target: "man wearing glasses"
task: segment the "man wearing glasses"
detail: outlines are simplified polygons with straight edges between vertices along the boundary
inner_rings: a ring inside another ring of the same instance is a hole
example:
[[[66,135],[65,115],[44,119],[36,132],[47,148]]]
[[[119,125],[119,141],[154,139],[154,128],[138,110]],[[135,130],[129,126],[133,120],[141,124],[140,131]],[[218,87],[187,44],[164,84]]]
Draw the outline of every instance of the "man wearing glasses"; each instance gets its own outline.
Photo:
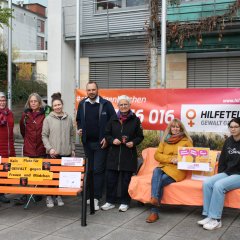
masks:
[[[116,114],[116,113],[110,101],[107,100],[98,95],[98,85],[94,82],[88,82],[86,86],[87,98],[83,99],[79,104],[78,108],[76,122],[77,120],[77,132],[81,137],[85,153],[89,161],[89,167],[90,171],[93,170],[94,180],[94,206],[95,210],[99,210],[99,201],[101,198],[104,184],[105,172],[105,166],[107,154],[107,143],[104,136],[107,123],[112,115]]]

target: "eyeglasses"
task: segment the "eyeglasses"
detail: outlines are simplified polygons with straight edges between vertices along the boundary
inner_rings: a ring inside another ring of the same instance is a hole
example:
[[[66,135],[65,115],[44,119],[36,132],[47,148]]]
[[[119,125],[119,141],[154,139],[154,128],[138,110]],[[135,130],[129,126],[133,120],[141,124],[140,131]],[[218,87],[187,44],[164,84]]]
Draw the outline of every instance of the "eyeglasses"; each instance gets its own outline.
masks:
[[[0,102],[6,102],[6,100],[0,100]]]
[[[125,107],[129,106],[129,104],[119,104],[119,107]]]
[[[240,127],[240,126],[229,126],[229,129],[236,129]]]

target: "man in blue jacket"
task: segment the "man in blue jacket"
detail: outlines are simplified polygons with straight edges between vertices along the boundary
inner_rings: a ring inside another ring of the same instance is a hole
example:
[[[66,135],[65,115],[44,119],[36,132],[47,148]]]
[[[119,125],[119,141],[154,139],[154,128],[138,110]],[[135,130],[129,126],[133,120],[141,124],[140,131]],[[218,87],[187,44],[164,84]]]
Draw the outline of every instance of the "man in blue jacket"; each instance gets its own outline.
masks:
[[[104,136],[105,134],[105,128],[107,123],[112,115],[116,114],[116,113],[110,101],[104,99],[98,95],[98,85],[94,82],[88,82],[86,87],[87,97],[80,102],[78,107],[77,116],[77,126],[78,128],[77,133],[81,136],[84,149],[85,153],[88,158],[89,162],[89,169],[93,170],[94,180],[94,204],[95,210],[99,210],[99,200],[102,196],[105,174],[105,168],[107,153],[107,143]]]

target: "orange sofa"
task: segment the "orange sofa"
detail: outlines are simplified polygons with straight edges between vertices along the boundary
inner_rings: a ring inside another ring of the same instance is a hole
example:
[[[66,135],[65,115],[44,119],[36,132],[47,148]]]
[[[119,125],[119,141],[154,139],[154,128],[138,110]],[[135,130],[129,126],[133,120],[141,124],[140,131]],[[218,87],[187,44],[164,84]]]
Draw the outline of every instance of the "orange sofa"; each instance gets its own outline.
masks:
[[[202,181],[196,180],[191,180],[191,171],[189,171],[185,180],[181,181],[182,182],[173,183],[165,187],[163,197],[161,202],[162,204],[183,205],[202,206],[203,204]],[[148,148],[142,151],[142,155],[144,160],[142,165],[137,175],[132,177],[129,187],[129,193],[132,199],[139,201],[143,203],[149,203],[151,196],[151,181],[153,169],[158,166],[158,162],[154,158],[154,154],[157,148]],[[226,194],[225,201],[225,207],[236,208],[240,208],[240,189],[236,189],[231,191]]]

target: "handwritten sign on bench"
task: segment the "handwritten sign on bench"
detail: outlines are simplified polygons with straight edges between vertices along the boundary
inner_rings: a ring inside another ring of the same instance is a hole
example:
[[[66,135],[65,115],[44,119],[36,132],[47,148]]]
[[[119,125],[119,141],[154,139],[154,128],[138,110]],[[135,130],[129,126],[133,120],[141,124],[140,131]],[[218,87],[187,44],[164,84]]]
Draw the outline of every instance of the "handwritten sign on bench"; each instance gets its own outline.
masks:
[[[21,177],[27,178],[31,181],[36,181],[51,180],[53,177],[53,173],[47,170],[43,170],[43,159],[36,158],[18,157],[13,157],[9,158],[9,163],[10,164],[5,166],[5,171],[9,172],[8,173],[7,177],[10,178],[23,178]]]

